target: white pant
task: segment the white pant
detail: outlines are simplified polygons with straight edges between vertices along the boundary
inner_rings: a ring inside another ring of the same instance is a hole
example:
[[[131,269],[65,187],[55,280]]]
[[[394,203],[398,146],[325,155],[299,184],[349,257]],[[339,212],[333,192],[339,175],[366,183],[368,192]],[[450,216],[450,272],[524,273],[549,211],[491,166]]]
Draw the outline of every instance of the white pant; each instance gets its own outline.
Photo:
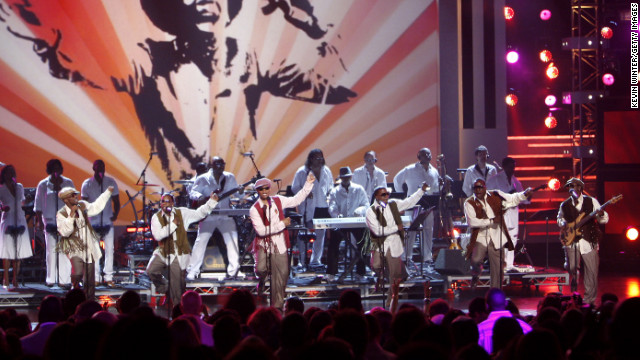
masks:
[[[239,262],[238,239],[236,224],[231,217],[218,215],[210,215],[199,224],[198,234],[193,248],[189,265],[187,269],[189,276],[197,276],[200,272],[208,242],[216,228],[220,231],[223,237],[227,251],[227,257],[228,261],[227,274],[230,276],[235,276],[239,269]]]
[[[115,227],[111,226],[109,231],[102,240],[104,241],[104,281],[112,281],[114,272],[113,266],[114,252],[114,228]],[[101,282],[103,280],[101,276],[101,271],[98,260],[95,267],[95,278],[97,282]]]
[[[425,262],[428,262],[433,260],[432,252],[433,242],[434,214],[433,210],[425,219],[422,225],[423,227],[421,234],[422,236],[422,255]],[[417,230],[408,232],[409,241],[409,245],[412,246],[415,242],[415,238],[418,232]],[[411,248],[408,248],[407,251],[410,257],[412,253]]]
[[[515,251],[512,251],[505,249],[505,257],[506,267],[507,269],[513,267],[514,263]],[[518,239],[517,237],[518,235],[518,229],[517,227],[513,229],[509,229],[509,234],[513,243],[515,249]]]
[[[46,284],[55,284],[58,273],[59,275],[59,279],[58,283],[62,285],[71,283],[71,264],[69,259],[66,254],[60,253],[56,253],[56,236],[45,231],[46,253]],[[58,269],[56,269],[56,263],[60,264]]]
[[[316,229],[315,232],[316,237],[313,243],[312,248],[312,254],[310,260],[310,265],[320,265],[324,249],[325,229]]]

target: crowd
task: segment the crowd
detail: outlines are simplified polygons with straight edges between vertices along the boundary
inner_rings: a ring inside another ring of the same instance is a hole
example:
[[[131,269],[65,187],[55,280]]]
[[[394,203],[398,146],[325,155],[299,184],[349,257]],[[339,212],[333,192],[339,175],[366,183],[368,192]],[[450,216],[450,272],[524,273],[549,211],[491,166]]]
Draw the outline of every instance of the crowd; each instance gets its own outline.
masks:
[[[636,297],[619,302],[614,294],[603,294],[600,307],[581,306],[575,297],[566,297],[552,293],[541,300],[535,316],[521,316],[516,306],[498,289],[489,290],[485,298],[478,297],[471,301],[467,312],[450,307],[447,301],[439,299],[420,308],[410,304],[393,304],[391,311],[376,307],[365,312],[358,292],[346,289],[337,301],[326,310],[315,307],[308,307],[298,298],[287,298],[283,311],[270,307],[257,307],[255,297],[247,290],[235,290],[222,307],[209,316],[199,294],[193,291],[185,291],[179,305],[175,306],[170,321],[155,314],[152,308],[141,302],[140,296],[134,291],[126,291],[116,303],[117,313],[106,310],[94,300],[87,300],[81,289],[70,290],[63,298],[51,295],[44,298],[39,308],[37,326],[32,332],[29,317],[10,308],[0,311],[0,359],[241,359],[332,359],[550,359],[638,359],[635,343],[640,336],[640,298]]]

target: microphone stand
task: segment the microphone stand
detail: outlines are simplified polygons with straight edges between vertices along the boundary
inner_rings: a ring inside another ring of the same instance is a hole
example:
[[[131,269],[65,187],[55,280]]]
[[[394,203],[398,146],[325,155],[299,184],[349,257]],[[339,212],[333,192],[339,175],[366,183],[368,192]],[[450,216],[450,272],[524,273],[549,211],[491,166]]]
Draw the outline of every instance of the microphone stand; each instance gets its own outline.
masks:
[[[252,163],[254,168],[256,171],[256,178],[259,179],[263,177],[260,172],[255,162],[254,158],[255,154],[252,152],[248,152],[250,153],[242,153],[243,156],[248,157],[249,157]]]
[[[503,260],[504,254],[503,236],[504,230],[503,226],[504,220],[504,211],[502,203],[503,199],[500,202],[500,211],[499,209],[500,222],[499,226],[500,232],[500,248],[499,252],[500,258],[499,256],[500,264],[499,262],[500,274],[499,278],[500,282],[499,285],[499,289],[502,289],[503,286],[504,276]]]
[[[268,216],[268,223],[267,230],[268,236],[267,259],[267,276],[269,279],[269,305],[272,306],[273,304],[273,300],[274,292],[273,283],[272,266],[271,262],[272,258],[272,250],[273,252],[272,246],[273,246],[271,230],[271,204],[270,199],[268,199],[269,203],[268,210],[268,215],[266,213],[265,216],[266,218]]]
[[[172,266],[171,255],[173,255],[167,251],[169,250],[165,248],[166,260],[168,264],[167,273],[169,301],[167,301],[167,318],[171,319],[173,303],[172,299],[171,272],[171,264]],[[167,221],[167,234],[165,246],[172,248],[168,244],[169,242],[173,242],[173,238],[170,238],[171,233],[170,232],[171,216],[171,212]],[[173,213],[173,206],[172,211]],[[175,252],[175,245],[174,250]],[[177,261],[177,255],[176,258]]]
[[[150,152],[149,157],[149,158],[142,171],[140,176],[136,182],[136,185],[142,185],[141,191],[142,193],[142,202],[143,206],[142,211],[142,215],[144,220],[144,224],[146,225],[148,220],[146,207],[146,170],[148,167],[153,157],[154,152]],[[140,180],[142,180],[142,183],[140,183]]]
[[[60,284],[59,278],[60,276],[60,260],[59,251],[56,250],[55,247],[58,247],[59,238],[58,233],[56,230],[55,237],[55,245],[54,250],[55,254],[54,254],[56,262],[56,277],[55,284],[58,288]],[[56,218],[54,218],[54,220],[57,230],[57,213],[59,209],[59,199],[58,195],[60,190],[56,190],[55,193],[56,204],[55,208]],[[47,231],[45,225],[45,232]]]

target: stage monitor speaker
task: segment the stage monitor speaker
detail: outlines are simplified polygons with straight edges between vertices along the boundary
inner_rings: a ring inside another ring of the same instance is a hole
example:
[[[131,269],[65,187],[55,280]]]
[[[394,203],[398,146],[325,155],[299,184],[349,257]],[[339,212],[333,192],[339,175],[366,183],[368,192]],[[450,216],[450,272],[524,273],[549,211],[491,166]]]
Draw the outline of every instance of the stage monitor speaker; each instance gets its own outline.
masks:
[[[467,275],[470,271],[470,263],[464,257],[461,250],[451,249],[441,249],[438,255],[434,265],[434,269],[439,273],[445,275]]]
[[[202,271],[226,271],[226,265],[223,257],[218,246],[207,246],[203,260]]]

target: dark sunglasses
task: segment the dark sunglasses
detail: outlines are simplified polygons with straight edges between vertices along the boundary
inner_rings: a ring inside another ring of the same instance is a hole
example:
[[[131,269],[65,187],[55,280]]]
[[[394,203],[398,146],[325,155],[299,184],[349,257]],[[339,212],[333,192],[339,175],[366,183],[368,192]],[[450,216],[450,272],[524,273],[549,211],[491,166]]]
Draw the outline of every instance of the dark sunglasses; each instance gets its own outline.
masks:
[[[391,195],[387,192],[383,192],[385,193],[381,193],[380,196],[385,197]]]
[[[261,187],[256,190],[260,191],[270,190],[270,187]]]
[[[481,185],[477,186],[474,186],[474,189],[482,189],[486,187],[484,186],[479,186]]]

